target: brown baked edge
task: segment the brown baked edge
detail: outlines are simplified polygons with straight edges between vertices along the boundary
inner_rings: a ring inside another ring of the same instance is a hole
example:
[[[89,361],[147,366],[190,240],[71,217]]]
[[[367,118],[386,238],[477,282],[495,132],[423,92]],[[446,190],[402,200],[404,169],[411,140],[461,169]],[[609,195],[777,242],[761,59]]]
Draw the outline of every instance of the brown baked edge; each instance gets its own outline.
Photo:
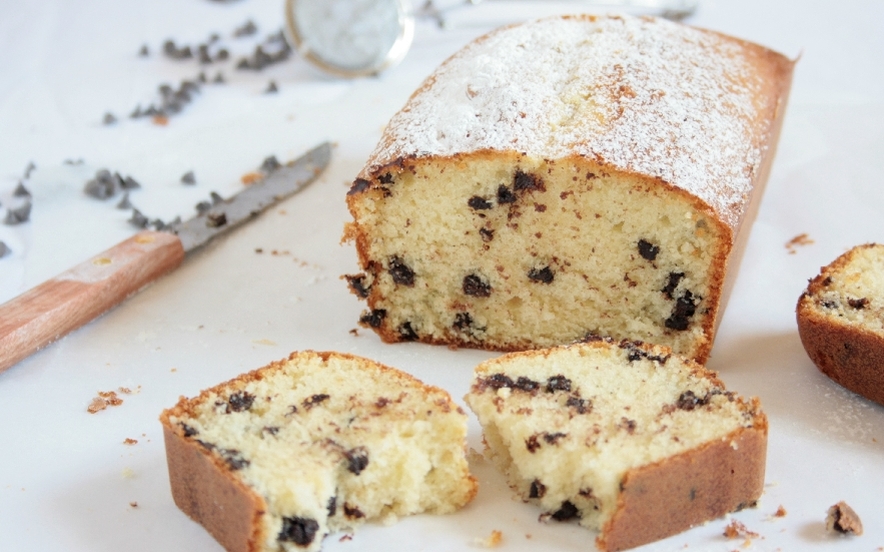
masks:
[[[233,477],[218,459],[192,439],[184,438],[181,428],[172,427],[167,410],[161,417],[172,496],[175,503],[187,516],[201,525],[229,552],[258,552],[264,539],[261,517],[267,508],[264,500],[237,478]]]
[[[796,311],[799,336],[803,346],[809,357],[821,372],[838,384],[847,389],[879,404],[884,405],[884,337],[876,334],[822,315],[816,309],[812,298],[806,291],[799,300]]]
[[[752,407],[755,411],[753,427],[736,430],[724,438],[651,465],[629,470],[621,482],[621,489],[616,510],[611,519],[604,525],[596,543],[599,549],[609,552],[628,549],[677,534],[692,527],[730,512],[754,505],[763,492],[766,458],[768,426],[766,416],[762,413],[757,399],[752,399]]]

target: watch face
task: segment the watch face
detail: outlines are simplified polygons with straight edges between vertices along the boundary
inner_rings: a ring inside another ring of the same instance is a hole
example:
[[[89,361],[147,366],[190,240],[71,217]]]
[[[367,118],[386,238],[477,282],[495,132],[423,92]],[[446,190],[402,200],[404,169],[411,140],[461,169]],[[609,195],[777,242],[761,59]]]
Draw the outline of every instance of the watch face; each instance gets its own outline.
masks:
[[[329,72],[348,77],[374,74],[400,61],[407,51],[413,38],[414,23],[404,0],[286,0],[286,16],[287,30],[299,53],[309,61]]]

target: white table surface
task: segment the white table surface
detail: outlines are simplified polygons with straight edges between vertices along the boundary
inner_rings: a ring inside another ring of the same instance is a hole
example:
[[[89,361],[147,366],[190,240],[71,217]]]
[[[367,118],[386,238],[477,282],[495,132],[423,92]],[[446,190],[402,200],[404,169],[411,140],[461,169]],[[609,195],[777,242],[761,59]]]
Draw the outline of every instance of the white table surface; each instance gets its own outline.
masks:
[[[101,167],[134,176],[144,187],[130,194],[132,202],[150,218],[188,217],[211,190],[227,196],[241,188],[240,176],[256,168],[268,154],[287,160],[325,139],[336,142],[332,165],[312,187],[187,260],[182,267],[112,311],[0,375],[0,550],[21,551],[220,551],[214,540],[174,506],[170,495],[158,414],[178,399],[303,348],[357,353],[408,371],[427,382],[447,388],[461,405],[474,365],[494,354],[415,344],[385,345],[369,330],[351,334],[362,307],[338,276],[357,271],[354,248],[339,243],[347,214],[343,196],[391,116],[436,65],[487,27],[465,26],[446,33],[420,21],[414,46],[402,64],[378,77],[347,82],[323,76],[296,57],[258,73],[233,70],[233,61],[204,68],[210,78],[223,68],[228,84],[208,86],[165,127],[126,117],[134,108],[157,100],[157,85],[195,77],[202,68],[196,61],[172,61],[159,54],[164,40],[195,44],[218,32],[236,58],[249,51],[254,40],[230,38],[233,30],[251,17],[259,27],[258,40],[282,27],[281,0],[0,1],[0,217],[17,201],[11,196],[29,161],[37,166],[25,184],[33,195],[32,221],[18,226],[0,225],[0,237],[14,252],[0,260],[0,301],[5,301],[134,233],[126,212],[82,194],[83,185]],[[748,542],[724,539],[725,518],[648,546],[641,550],[880,550],[884,543],[884,409],[841,389],[818,372],[801,348],[793,308],[809,277],[851,246],[884,238],[884,3],[876,1],[823,2],[701,0],[700,10],[687,21],[758,42],[800,59],[777,158],[740,273],[709,363],[735,392],[759,396],[771,421],[766,485],[759,507],[732,515],[761,536]],[[469,550],[496,528],[504,534],[500,550],[591,550],[595,533],[571,524],[539,524],[537,508],[515,501],[500,475],[482,462],[472,465],[482,487],[476,500],[456,515],[415,516],[390,527],[368,524],[347,541],[335,534],[324,541],[326,551]],[[825,509],[841,499],[851,504],[864,520],[865,536],[850,538],[828,536],[824,530]],[[97,392],[131,388],[122,405],[91,415],[85,410]],[[480,427],[471,416],[469,445],[481,449]],[[786,243],[805,232],[812,242],[788,250]],[[192,169],[198,184],[184,187],[178,179]],[[120,119],[115,126],[101,124],[108,110]],[[262,94],[271,79],[279,86],[278,94]],[[149,45],[149,57],[137,56],[142,44]],[[771,517],[781,504],[787,516]]]

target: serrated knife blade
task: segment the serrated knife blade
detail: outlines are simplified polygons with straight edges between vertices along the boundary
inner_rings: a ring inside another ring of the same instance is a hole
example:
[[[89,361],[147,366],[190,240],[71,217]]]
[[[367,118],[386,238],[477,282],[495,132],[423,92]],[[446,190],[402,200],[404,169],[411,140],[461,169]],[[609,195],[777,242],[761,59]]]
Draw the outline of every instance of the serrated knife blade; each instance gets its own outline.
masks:
[[[272,172],[262,180],[249,186],[229,199],[218,202],[209,209],[193,218],[172,226],[166,231],[143,231],[24,293],[0,306],[0,373],[36,351],[97,317],[155,280],[178,267],[187,253],[254,218],[269,207],[294,194],[315,180],[331,161],[331,145],[325,141],[298,159]]]

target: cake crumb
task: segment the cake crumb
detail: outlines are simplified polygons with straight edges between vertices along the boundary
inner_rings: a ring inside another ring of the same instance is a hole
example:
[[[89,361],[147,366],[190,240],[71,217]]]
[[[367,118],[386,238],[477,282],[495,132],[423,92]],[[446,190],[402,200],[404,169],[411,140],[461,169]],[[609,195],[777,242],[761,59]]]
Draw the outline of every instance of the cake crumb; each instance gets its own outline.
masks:
[[[349,330],[349,333],[357,337],[359,336],[359,333],[357,328],[351,328],[353,329]]]
[[[726,527],[722,535],[729,539],[734,539],[744,537],[748,540],[752,538],[756,538],[760,535],[751,531],[742,523],[734,519],[733,519]]]
[[[776,511],[773,515],[773,517],[780,518],[787,516],[787,512],[783,505],[780,505]]]
[[[263,173],[257,172],[248,172],[241,177],[241,181],[243,185],[250,185],[260,181],[264,178]]]
[[[138,503],[135,501],[133,501],[129,503],[129,506],[132,508],[138,508]]]
[[[814,241],[810,239],[807,233],[803,233],[796,236],[786,243],[785,247],[786,247],[790,254],[795,254],[797,251],[797,247],[809,245],[814,243]]]
[[[130,468],[127,467],[122,470],[122,475],[124,479],[133,479],[135,476],[135,472]]]
[[[486,548],[494,548],[500,546],[503,536],[501,531],[494,529],[486,538],[478,538],[474,540],[474,544]]]
[[[168,117],[161,115],[155,115],[152,120],[153,124],[160,126],[165,126],[167,125],[169,121]]]
[[[92,414],[104,410],[110,406],[118,406],[123,403],[123,400],[118,397],[115,391],[99,391],[97,397],[93,398],[88,407],[87,406],[87,411]]]
[[[123,444],[128,445],[134,445],[138,443],[137,439],[127,438],[123,441]]]
[[[340,537],[339,542],[343,542],[350,541],[353,539],[353,535],[351,534],[345,534]]]
[[[826,526],[827,531],[851,535],[862,535],[863,529],[861,521],[859,517],[853,509],[843,501],[841,501],[827,509]]]

